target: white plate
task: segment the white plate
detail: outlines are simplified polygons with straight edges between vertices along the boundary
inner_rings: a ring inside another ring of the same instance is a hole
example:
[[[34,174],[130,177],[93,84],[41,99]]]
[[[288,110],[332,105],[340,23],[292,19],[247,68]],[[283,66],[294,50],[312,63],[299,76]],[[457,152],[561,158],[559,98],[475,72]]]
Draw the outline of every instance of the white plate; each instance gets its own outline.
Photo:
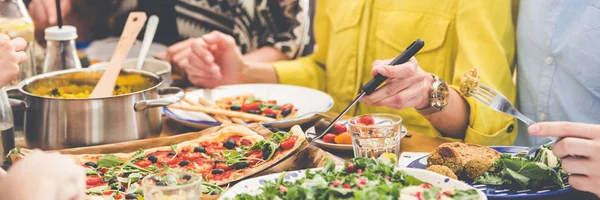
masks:
[[[352,144],[342,144],[328,143],[319,138],[314,140],[314,143],[321,147],[322,147],[330,149],[348,151],[353,151],[353,148]],[[306,133],[309,134],[313,134],[313,136],[316,132],[316,131],[314,126],[307,129]],[[401,133],[401,137],[405,137],[407,133],[407,129],[403,126],[402,125]],[[347,120],[340,120],[336,123],[344,123],[349,131],[350,129],[347,123]]]
[[[261,124],[277,128],[288,128],[294,125],[302,124],[308,122],[317,118],[319,116],[309,113],[326,112],[333,106],[333,99],[326,93],[313,89],[304,87],[280,84],[241,84],[219,87],[211,90],[207,89],[202,89],[186,92],[186,96],[192,99],[196,99],[201,97],[211,101],[214,101],[220,98],[252,93],[258,98],[269,100],[277,100],[278,104],[292,103],[298,110],[296,116],[301,118],[296,118],[272,122],[266,122]],[[204,128],[221,125],[211,117],[204,113],[187,111],[175,109],[170,109],[165,107],[163,111],[169,117],[185,125],[197,128]]]
[[[445,189],[455,188],[460,190],[475,189],[474,187],[460,181],[432,172],[421,169],[405,168],[398,168],[396,169],[401,170],[407,174],[438,187]],[[263,186],[265,181],[270,181],[277,180],[281,173],[277,173],[249,179],[236,184],[220,196],[219,200],[234,199],[236,195],[244,194],[256,195],[262,193],[259,187]],[[298,171],[286,172],[284,180],[287,181],[295,181],[305,177],[304,169]],[[477,190],[479,196],[481,200],[486,200],[487,198],[481,191]],[[338,171],[341,166],[338,166]],[[312,170],[319,170],[317,169],[309,169]]]

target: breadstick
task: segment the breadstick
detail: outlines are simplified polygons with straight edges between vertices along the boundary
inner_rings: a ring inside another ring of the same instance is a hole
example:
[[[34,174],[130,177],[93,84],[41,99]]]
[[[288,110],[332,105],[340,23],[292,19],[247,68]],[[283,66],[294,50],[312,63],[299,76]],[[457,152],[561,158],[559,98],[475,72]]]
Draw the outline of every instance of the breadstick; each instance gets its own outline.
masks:
[[[276,120],[272,118],[262,116],[258,115],[245,113],[243,112],[233,111],[215,108],[201,107],[196,107],[184,105],[176,105],[174,104],[167,107],[171,108],[185,110],[192,111],[208,113],[208,114],[221,115],[223,116],[239,118],[244,120],[260,122],[275,122]]]
[[[232,123],[239,124],[245,124],[247,123],[243,120],[238,118],[232,118],[230,119],[234,122]]]
[[[232,121],[226,117],[214,115],[212,117],[217,121],[220,123],[232,123]],[[204,106],[200,104],[196,102],[195,102],[189,98],[185,96],[184,101],[187,103],[193,106],[200,107]]]
[[[203,105],[209,107],[214,107],[217,105],[212,102],[208,100],[201,97],[199,97],[198,100],[199,103]],[[237,124],[245,124],[247,123],[243,120],[238,118],[232,117],[231,120],[232,121]]]
[[[202,105],[206,107],[215,107],[215,104],[214,104],[210,101],[201,97],[199,97],[198,100],[198,102]],[[230,120],[229,118],[225,116],[216,115],[213,117],[218,118],[220,118],[228,121],[228,123],[232,123],[233,119]],[[223,123],[222,121],[221,123]],[[238,123],[237,121],[236,123]]]

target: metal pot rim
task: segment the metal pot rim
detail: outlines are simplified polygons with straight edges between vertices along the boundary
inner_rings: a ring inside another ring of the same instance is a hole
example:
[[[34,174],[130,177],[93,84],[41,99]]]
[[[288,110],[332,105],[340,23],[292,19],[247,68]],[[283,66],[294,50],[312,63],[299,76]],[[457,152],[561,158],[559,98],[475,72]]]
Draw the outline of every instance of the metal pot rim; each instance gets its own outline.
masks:
[[[34,97],[46,99],[61,100],[68,100],[72,101],[81,100],[100,100],[105,99],[118,98],[126,96],[134,95],[146,92],[158,88],[162,83],[162,78],[156,74],[148,72],[143,70],[131,69],[121,69],[122,71],[135,73],[140,74],[147,77],[155,79],[158,82],[155,85],[146,89],[135,92],[124,94],[111,96],[107,97],[93,98],[58,98],[42,96],[36,95],[25,90],[24,87],[33,82],[39,80],[59,75],[81,72],[91,72],[106,71],[103,69],[95,69],[83,68],[81,69],[71,69],[51,72],[34,76],[26,79],[22,81],[18,84],[18,90],[23,94]]]

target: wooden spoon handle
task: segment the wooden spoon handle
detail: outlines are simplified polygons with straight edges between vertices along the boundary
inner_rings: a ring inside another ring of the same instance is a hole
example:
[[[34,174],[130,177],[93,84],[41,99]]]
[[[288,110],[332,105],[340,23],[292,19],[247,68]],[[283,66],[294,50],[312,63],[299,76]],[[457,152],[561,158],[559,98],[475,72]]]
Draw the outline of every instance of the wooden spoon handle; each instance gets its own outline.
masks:
[[[146,14],[143,12],[133,12],[129,14],[129,15],[125,26],[117,46],[110,61],[110,62],[98,83],[90,95],[90,98],[96,98],[107,97],[111,96],[118,76],[122,67],[123,62],[133,45],[137,37],[144,25],[147,18]]]

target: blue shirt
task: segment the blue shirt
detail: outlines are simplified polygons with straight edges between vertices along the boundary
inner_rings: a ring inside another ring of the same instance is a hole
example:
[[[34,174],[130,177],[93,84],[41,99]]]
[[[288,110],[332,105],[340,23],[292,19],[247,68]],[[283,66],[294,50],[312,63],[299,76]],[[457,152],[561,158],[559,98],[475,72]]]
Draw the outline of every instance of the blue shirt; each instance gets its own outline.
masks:
[[[517,30],[518,64],[518,96],[520,109],[525,115],[538,122],[547,121],[567,121],[600,124],[600,0],[521,0]],[[521,123],[519,135],[514,145],[531,145],[542,139],[529,136],[527,132],[527,126]]]

